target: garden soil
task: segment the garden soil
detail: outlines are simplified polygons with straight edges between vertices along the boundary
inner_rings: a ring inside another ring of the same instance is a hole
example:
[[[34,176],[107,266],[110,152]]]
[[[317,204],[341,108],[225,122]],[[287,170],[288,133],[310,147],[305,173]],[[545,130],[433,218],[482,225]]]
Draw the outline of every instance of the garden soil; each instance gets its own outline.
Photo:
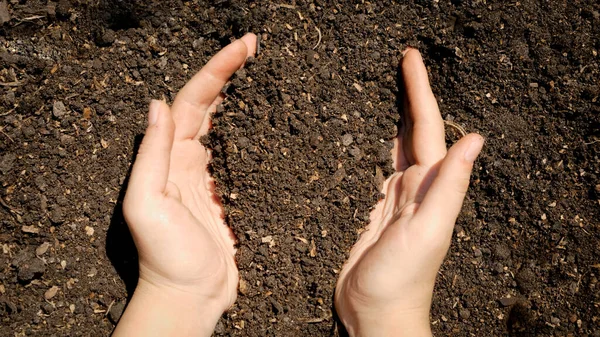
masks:
[[[214,150],[211,167],[229,224],[238,238],[238,262],[241,280],[237,303],[218,321],[215,336],[333,336],[344,333],[336,321],[332,300],[336,279],[352,245],[367,224],[369,210],[382,198],[378,188],[392,170],[388,151],[401,119],[400,51],[411,45],[422,52],[445,121],[486,137],[485,149],[475,166],[470,189],[456,227],[450,250],[438,276],[431,315],[432,328],[437,336],[600,336],[600,102],[600,4],[596,1],[501,1],[459,0],[378,2],[354,1],[165,1],[1,0],[0,5],[0,336],[106,336],[111,333],[134,289],[137,276],[135,249],[124,223],[120,207],[133,157],[145,128],[147,105],[152,97],[172,101],[179,88],[219,49],[250,30],[260,36],[260,51],[224,90],[228,98],[213,116],[213,131],[201,140]],[[449,145],[460,136],[454,127],[446,128]]]

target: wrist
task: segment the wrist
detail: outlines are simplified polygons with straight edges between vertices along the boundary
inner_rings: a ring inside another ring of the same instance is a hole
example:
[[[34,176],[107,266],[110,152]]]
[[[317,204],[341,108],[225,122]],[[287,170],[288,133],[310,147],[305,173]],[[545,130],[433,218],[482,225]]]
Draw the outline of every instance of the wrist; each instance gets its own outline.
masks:
[[[215,301],[181,289],[154,284],[141,278],[138,283],[133,296],[115,331],[114,336],[211,336],[215,326],[223,311],[221,307]]]
[[[429,312],[399,313],[392,311],[388,311],[380,313],[363,313],[355,316],[355,319],[343,321],[344,324],[350,337],[401,337],[405,336],[416,337],[431,337],[432,335],[429,318]]]

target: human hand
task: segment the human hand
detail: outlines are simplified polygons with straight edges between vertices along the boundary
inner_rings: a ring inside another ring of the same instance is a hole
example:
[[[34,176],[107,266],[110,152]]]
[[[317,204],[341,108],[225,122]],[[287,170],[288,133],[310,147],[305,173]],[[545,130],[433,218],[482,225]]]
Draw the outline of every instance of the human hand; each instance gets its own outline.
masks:
[[[429,84],[427,72],[420,54],[417,50],[407,49],[401,63],[405,91],[404,108],[404,124],[396,140],[392,155],[396,172],[383,184],[384,199],[377,204],[370,216],[370,223],[352,250],[349,259],[340,274],[335,294],[335,307],[342,322],[351,336],[431,336],[429,314],[436,275],[449,247],[454,225],[461,208],[466,193],[473,164],[483,145],[483,138],[475,134],[466,135],[446,152],[444,125],[436,101]]]
[[[214,192],[214,184],[207,169],[211,153],[198,140],[209,131],[211,114],[223,98],[220,92],[233,73],[243,66],[246,59],[256,52],[256,35],[248,34],[217,53],[180,91],[171,107],[161,101],[153,101],[149,107],[148,126],[134,165],[123,205],[124,215],[137,248],[139,257],[139,281],[133,297],[114,335],[210,335],[220,315],[234,303],[237,295],[238,273],[234,258],[234,236],[224,222],[222,208]]]

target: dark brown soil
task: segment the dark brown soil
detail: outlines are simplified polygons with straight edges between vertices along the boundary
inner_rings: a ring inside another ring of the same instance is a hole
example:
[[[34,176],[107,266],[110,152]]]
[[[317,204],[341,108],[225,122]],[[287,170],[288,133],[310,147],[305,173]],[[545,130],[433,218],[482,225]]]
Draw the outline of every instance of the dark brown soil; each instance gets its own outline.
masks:
[[[230,224],[239,239],[238,261],[243,282],[238,301],[218,324],[216,336],[329,336],[335,334],[331,297],[339,269],[363,226],[370,207],[380,198],[376,188],[390,171],[388,150],[399,119],[398,52],[409,45],[422,50],[444,118],[487,137],[487,143],[473,176],[473,184],[455,232],[452,248],[438,278],[431,318],[436,336],[600,336],[600,243],[600,84],[600,5],[595,1],[409,1],[404,4],[312,0],[300,3],[260,1],[128,2],[119,0],[46,2],[47,1],[0,1],[0,258],[0,336],[109,336],[138,278],[135,251],[122,220],[120,204],[135,148],[144,129],[147,104],[151,98],[173,99],[179,87],[230,39],[250,30],[262,36],[261,52],[248,68],[237,73],[227,91],[230,98],[214,117],[214,130],[205,140],[214,150],[213,169]]]

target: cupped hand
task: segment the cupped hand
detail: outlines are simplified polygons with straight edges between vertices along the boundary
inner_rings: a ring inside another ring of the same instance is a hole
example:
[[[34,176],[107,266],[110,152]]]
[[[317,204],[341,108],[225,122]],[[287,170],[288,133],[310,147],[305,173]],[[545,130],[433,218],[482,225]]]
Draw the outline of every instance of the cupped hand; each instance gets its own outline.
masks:
[[[209,130],[211,114],[222,100],[221,90],[233,73],[243,66],[246,59],[256,52],[256,35],[248,34],[229,45],[212,58],[185,86],[178,94],[171,108],[163,101],[153,101],[150,106],[146,133],[139,149],[123,204],[124,214],[139,254],[140,286],[155,289],[157,294],[163,291],[175,293],[194,300],[206,308],[211,308],[217,318],[234,303],[237,294],[238,274],[234,258],[235,251],[233,234],[223,221],[223,209],[214,194],[214,184],[207,169],[211,154],[198,140]]]
[[[384,199],[377,204],[370,216],[370,224],[351,251],[349,258],[340,274],[335,294],[335,305],[338,315],[351,336],[430,336],[429,313],[436,275],[448,250],[454,226],[468,188],[472,166],[483,145],[483,138],[475,134],[468,134],[446,151],[444,124],[435,98],[429,84],[427,72],[420,54],[416,49],[408,49],[404,54],[401,64],[405,92],[403,125],[396,140],[392,155],[396,171],[383,185]]]

